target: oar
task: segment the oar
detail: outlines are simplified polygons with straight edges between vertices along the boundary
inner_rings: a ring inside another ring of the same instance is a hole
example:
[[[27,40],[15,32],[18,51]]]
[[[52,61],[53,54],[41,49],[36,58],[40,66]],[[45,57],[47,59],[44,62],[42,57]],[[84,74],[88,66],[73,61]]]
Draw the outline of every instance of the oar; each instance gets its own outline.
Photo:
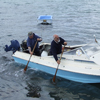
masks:
[[[56,75],[58,70],[59,64],[58,64],[55,74],[53,78],[53,82],[55,83]],[[65,44],[63,49],[59,60],[61,61],[62,56],[64,51],[65,46]]]
[[[27,67],[30,61],[32,55],[30,55],[30,57],[25,68],[24,69],[24,73],[27,69]],[[37,40],[32,51],[33,54],[35,49],[35,48],[37,44]]]

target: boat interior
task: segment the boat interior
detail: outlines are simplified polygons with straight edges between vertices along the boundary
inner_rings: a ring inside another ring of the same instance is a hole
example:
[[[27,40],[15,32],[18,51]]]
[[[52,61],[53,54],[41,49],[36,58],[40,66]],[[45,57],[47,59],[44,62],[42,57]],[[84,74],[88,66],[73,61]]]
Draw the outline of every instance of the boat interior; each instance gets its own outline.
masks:
[[[44,56],[50,56],[50,50],[51,44],[49,43],[41,43],[39,46],[39,50],[41,54],[42,58]],[[24,42],[26,42],[25,39],[23,43],[22,41],[21,48],[22,48],[21,51],[27,53],[29,53],[27,46],[28,45]],[[76,48],[81,47],[79,46],[71,46],[73,47],[69,46],[65,46],[64,52],[67,52]],[[62,48],[63,50],[63,47]]]
[[[78,45],[68,46],[66,45],[64,50],[63,57],[61,58],[68,59],[76,61],[87,62],[92,62],[93,63],[94,62],[98,64],[99,66],[100,64],[100,63],[98,59],[99,56],[100,58],[100,45],[99,48],[96,44],[94,48],[93,45],[84,44],[82,45]],[[39,50],[41,55],[39,56],[44,57],[51,56],[50,53],[51,44],[49,43],[41,43],[39,46]],[[22,42],[21,47],[21,49],[22,47],[21,52],[29,53],[27,46],[27,44],[25,40],[24,42]],[[62,50],[64,48],[62,45]],[[60,57],[59,53],[58,56],[59,57]]]
[[[96,45],[92,45],[85,44],[81,45],[77,45],[71,46],[66,45],[64,51],[63,57],[67,59],[68,59],[69,56],[70,59],[74,59],[75,60],[76,59],[89,61],[90,60],[94,61],[95,60],[96,60],[95,63],[97,61],[98,57],[98,56],[99,55],[100,57],[100,45],[99,47]],[[50,53],[51,44],[49,43],[41,43],[39,46],[39,50],[41,55],[40,56],[42,57],[51,56]],[[21,46],[22,49],[21,50],[22,52],[29,53],[27,46],[27,41],[25,40],[23,40]],[[62,50],[64,48],[62,45]],[[98,54],[98,55],[97,55],[95,55],[97,52]],[[59,55],[58,56],[59,58]]]

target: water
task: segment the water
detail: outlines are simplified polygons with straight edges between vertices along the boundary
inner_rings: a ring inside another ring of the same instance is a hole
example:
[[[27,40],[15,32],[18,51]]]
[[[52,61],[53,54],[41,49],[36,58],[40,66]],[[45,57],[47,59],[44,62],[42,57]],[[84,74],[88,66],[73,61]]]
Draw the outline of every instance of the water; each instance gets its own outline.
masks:
[[[94,39],[93,35],[95,34],[98,41],[99,43],[100,41],[100,27],[99,29],[100,23],[100,4],[99,0],[15,0],[0,0],[0,55],[1,53],[0,60],[0,100],[54,100],[100,100],[100,84],[86,84],[74,82],[60,78],[58,76],[58,81],[56,85],[51,84],[51,80],[53,76],[42,72],[37,70],[35,70],[28,68],[26,74],[23,74],[23,70],[25,66],[14,62],[11,51],[7,53],[3,50],[3,46],[6,44],[10,45],[10,40],[15,39],[16,39],[20,42],[20,44],[23,39],[27,39],[27,34],[30,30],[34,32],[43,38],[43,42],[51,42],[53,35],[53,34],[57,34],[63,38],[68,42],[68,45],[88,43],[93,43]],[[37,19],[39,15],[52,15],[53,17],[53,21],[52,19],[53,24],[47,26],[39,25],[40,22]],[[36,92],[41,95],[39,98],[34,97],[35,92]]]

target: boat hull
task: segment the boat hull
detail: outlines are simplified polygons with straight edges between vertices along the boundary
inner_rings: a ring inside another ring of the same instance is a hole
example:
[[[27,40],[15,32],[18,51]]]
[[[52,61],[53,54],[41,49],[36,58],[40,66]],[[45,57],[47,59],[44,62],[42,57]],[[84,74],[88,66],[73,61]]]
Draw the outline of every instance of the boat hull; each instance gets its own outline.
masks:
[[[67,71],[59,69],[57,73],[57,76],[62,77],[62,78],[74,81],[78,82],[87,83],[100,83],[100,76],[96,75],[91,75],[79,73],[71,72],[72,71]],[[34,69],[37,69],[50,74],[54,75],[56,70],[57,69],[49,66],[48,66],[36,63],[30,61],[28,65],[30,67]],[[14,60],[19,63],[26,65],[27,64],[27,60],[26,60],[19,58],[13,56]]]

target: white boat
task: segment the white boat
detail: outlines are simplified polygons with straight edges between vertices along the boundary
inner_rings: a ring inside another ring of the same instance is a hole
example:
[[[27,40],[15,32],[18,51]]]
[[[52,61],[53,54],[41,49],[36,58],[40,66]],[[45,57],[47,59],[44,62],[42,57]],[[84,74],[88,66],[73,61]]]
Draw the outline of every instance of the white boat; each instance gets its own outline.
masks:
[[[41,15],[38,17],[38,21],[39,20],[43,22],[40,24],[47,25],[51,25],[52,23],[52,15]]]
[[[95,48],[91,46],[85,45],[78,45],[74,46],[66,46],[61,60],[57,74],[57,76],[70,80],[78,82],[87,83],[100,83],[100,53],[100,49],[99,47],[95,47]],[[50,44],[46,43],[44,43],[40,45],[40,49],[42,53],[41,52],[41,57],[39,56],[32,55],[32,56],[28,65],[30,67],[34,69],[37,69],[50,74],[54,75],[57,67],[57,64],[53,56],[48,55],[49,50],[50,48]],[[19,63],[26,65],[28,60],[29,60],[30,54],[24,52],[18,51],[16,51],[13,55],[14,60]],[[60,55],[57,56],[60,58]],[[88,47],[88,49],[86,48]]]

